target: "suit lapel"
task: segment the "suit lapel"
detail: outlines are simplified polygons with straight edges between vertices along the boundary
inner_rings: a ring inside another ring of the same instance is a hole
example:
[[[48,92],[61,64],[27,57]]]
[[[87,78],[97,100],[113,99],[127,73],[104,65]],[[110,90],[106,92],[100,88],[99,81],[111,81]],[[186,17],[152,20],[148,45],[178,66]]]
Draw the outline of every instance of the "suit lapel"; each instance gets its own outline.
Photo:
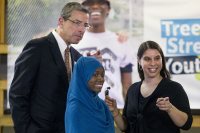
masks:
[[[77,61],[82,55],[75,49],[71,46],[70,49],[71,56],[72,62],[72,71],[74,67],[74,66]]]
[[[51,32],[48,36],[48,39],[50,43],[50,49],[55,62],[56,62],[56,64],[60,71],[60,73],[62,76],[63,80],[67,83],[67,73],[64,61],[63,60],[60,50],[58,46],[58,44],[55,38]]]

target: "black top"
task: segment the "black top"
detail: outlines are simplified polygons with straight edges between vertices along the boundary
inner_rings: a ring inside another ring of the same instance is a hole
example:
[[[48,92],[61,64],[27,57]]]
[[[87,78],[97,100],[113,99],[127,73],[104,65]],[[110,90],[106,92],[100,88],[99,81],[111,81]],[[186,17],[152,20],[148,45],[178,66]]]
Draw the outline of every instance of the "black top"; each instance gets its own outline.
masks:
[[[141,93],[141,91],[139,91],[139,98],[138,103],[139,101],[138,105],[139,111],[138,109],[139,113],[142,113],[142,111],[147,103],[148,103],[148,101],[150,97],[151,96],[145,97],[143,97]]]
[[[123,116],[127,119],[128,125],[126,132],[127,133],[180,133],[180,128],[186,130],[190,128],[192,123],[192,116],[189,104],[189,101],[187,96],[183,88],[179,83],[172,81],[168,79],[162,79],[161,81],[155,90],[147,99],[145,98],[140,97],[140,89],[142,82],[138,82],[131,85],[128,91],[125,103],[124,111],[123,112]],[[159,109],[156,105],[156,100],[161,97],[169,97],[171,103],[177,108],[184,112],[188,114],[188,119],[185,124],[181,127],[177,127],[170,118],[167,112],[159,110]],[[147,103],[142,105],[143,101],[145,103]]]

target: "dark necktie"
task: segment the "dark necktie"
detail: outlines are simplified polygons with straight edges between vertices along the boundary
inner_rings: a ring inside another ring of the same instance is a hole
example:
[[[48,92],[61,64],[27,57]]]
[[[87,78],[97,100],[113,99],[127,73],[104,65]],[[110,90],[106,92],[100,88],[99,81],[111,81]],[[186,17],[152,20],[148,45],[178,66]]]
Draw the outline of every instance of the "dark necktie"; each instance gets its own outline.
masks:
[[[69,45],[65,50],[65,63],[67,71],[68,80],[70,83],[71,75],[71,69],[72,71],[71,66],[71,61],[70,50]]]

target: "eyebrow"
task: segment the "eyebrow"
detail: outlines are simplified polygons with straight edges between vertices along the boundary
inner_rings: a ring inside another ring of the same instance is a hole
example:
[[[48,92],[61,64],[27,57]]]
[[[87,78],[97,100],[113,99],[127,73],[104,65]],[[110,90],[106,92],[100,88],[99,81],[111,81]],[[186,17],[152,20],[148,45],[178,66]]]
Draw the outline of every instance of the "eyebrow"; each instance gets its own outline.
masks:
[[[77,19],[74,19],[74,21],[81,22],[79,23],[90,24],[86,22],[84,23],[84,22]]]
[[[153,57],[154,58],[161,57],[161,55],[157,55]],[[143,58],[152,58],[150,56],[143,56]]]
[[[77,19],[71,19],[74,21],[83,22]]]

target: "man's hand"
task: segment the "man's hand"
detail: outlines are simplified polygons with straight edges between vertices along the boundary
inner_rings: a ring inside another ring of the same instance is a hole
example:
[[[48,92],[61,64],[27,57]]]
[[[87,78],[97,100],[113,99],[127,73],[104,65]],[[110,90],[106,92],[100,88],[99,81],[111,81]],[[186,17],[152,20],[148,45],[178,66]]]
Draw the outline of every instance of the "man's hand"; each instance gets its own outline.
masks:
[[[125,32],[120,32],[116,33],[118,37],[118,41],[121,43],[123,43],[127,41],[128,39],[128,34]]]

